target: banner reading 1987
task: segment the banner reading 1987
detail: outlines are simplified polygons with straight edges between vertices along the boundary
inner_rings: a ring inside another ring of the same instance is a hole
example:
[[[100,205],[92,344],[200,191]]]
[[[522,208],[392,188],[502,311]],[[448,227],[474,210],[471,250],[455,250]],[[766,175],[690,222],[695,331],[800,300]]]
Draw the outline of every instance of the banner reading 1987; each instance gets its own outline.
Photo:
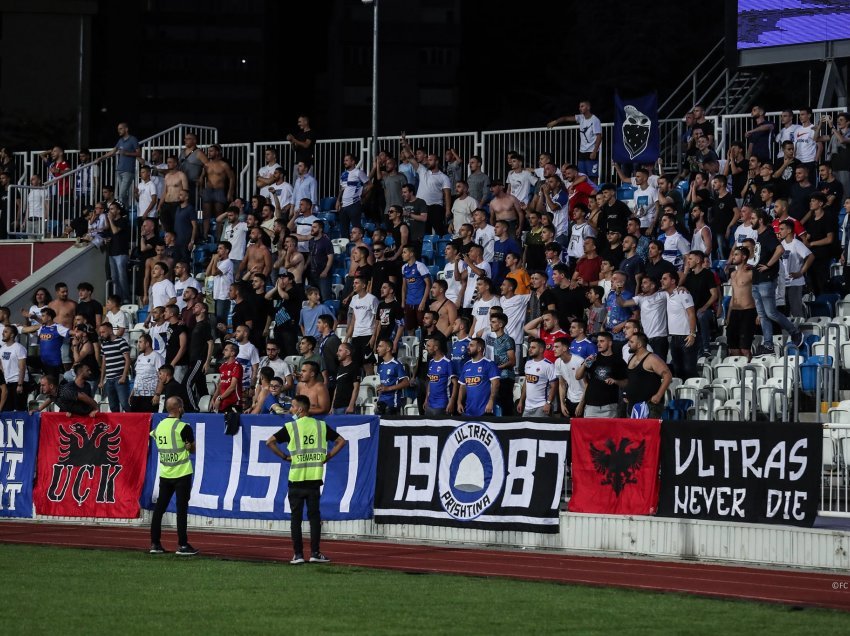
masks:
[[[496,422],[418,419],[381,420],[377,483],[375,495],[375,521],[381,523],[424,524],[483,529],[557,533],[559,526],[559,506],[562,499],[569,432],[567,424],[525,421]]]

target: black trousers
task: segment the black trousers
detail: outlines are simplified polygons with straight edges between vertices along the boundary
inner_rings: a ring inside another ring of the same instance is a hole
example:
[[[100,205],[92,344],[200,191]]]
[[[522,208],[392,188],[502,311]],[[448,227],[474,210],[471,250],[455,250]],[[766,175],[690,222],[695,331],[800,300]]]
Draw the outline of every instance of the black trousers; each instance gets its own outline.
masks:
[[[446,211],[443,205],[427,205],[427,227],[431,233],[442,236],[446,233],[447,227]]]
[[[25,384],[21,393],[17,393],[18,382],[14,382],[10,383],[7,383],[7,394],[6,403],[4,406],[4,410],[9,411],[24,411],[28,410],[27,398],[28,396]]]
[[[187,530],[187,523],[188,507],[192,482],[192,474],[174,479],[160,477],[159,494],[151,524],[151,543],[159,543],[161,539],[161,524],[162,518],[173,496],[176,492],[176,516],[178,540],[178,546],[188,545]]]
[[[515,415],[515,408],[513,398],[513,392],[515,381],[514,379],[501,378],[497,395],[498,404],[500,405],[503,416],[511,416]]]
[[[208,391],[206,383],[206,377],[203,371],[204,360],[190,361],[187,372],[183,379],[183,382],[189,402],[184,409],[188,412],[199,412],[199,402],[201,397],[207,395]]]
[[[303,549],[302,526],[304,505],[306,502],[308,520],[310,525],[311,552],[316,553],[320,551],[321,516],[320,511],[320,486],[303,486],[289,482],[288,495],[291,511],[291,535],[294,553],[303,555]]]
[[[130,412],[134,412],[138,413],[142,412],[153,413],[158,409],[153,405],[152,396],[145,396],[135,395],[130,398]]]

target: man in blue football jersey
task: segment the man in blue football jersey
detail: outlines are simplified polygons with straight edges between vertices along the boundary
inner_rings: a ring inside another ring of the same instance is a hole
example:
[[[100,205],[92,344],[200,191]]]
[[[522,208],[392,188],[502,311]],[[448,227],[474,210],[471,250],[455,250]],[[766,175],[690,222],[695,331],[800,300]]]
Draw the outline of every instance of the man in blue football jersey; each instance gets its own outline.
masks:
[[[456,376],[452,368],[452,361],[445,357],[445,348],[444,341],[439,338],[429,338],[426,343],[426,348],[431,359],[428,364],[427,385],[424,412],[426,416],[433,417],[453,413],[456,406],[458,389]]]
[[[402,257],[404,261],[402,268],[402,305],[404,306],[406,330],[410,336],[421,324],[430,294],[431,278],[429,270],[422,262],[417,260],[417,251],[411,246],[405,246],[402,251]]]
[[[378,394],[378,411],[380,415],[400,415],[404,400],[404,390],[410,386],[410,381],[405,366],[392,356],[392,342],[387,339],[382,339],[377,344],[376,351],[380,361],[377,372],[381,382],[376,390]]]
[[[452,345],[450,354],[452,365],[452,370],[456,377],[460,377],[464,365],[469,358],[468,347],[470,340],[469,333],[472,323],[470,316],[459,316],[454,322],[452,328],[452,335],[456,338]]]
[[[468,345],[468,351],[470,358],[464,365],[460,379],[458,413],[471,417],[478,417],[484,414],[493,414],[499,387],[500,371],[494,362],[484,357],[485,343],[482,338],[473,338]]]

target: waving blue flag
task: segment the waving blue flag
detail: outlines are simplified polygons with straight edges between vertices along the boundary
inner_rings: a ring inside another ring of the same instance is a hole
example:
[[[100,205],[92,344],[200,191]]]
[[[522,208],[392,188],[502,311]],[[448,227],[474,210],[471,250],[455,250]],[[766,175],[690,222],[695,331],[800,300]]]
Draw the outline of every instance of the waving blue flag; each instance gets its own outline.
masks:
[[[622,98],[615,92],[615,117],[613,147],[613,160],[619,163],[654,163],[658,159],[660,152],[660,141],[657,108],[657,94],[655,93],[636,98]]]

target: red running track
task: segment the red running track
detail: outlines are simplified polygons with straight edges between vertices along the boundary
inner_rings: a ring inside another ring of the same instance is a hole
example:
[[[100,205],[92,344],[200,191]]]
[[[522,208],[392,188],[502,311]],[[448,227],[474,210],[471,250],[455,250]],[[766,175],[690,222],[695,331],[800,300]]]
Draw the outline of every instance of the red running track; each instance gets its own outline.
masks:
[[[323,549],[336,564],[414,572],[503,577],[527,580],[669,592],[679,592],[724,599],[739,599],[838,609],[850,611],[850,576],[825,573],[650,560],[578,556],[538,551],[479,550],[467,548],[336,540],[323,541]],[[33,522],[3,521],[0,525],[0,543],[53,545],[69,547],[146,550],[150,544],[147,528],[129,527],[67,525]],[[191,530],[191,539],[202,555],[232,559],[286,562],[291,556],[289,537],[252,534],[239,534]],[[163,542],[167,549],[174,549],[176,543],[174,530],[165,530]]]

